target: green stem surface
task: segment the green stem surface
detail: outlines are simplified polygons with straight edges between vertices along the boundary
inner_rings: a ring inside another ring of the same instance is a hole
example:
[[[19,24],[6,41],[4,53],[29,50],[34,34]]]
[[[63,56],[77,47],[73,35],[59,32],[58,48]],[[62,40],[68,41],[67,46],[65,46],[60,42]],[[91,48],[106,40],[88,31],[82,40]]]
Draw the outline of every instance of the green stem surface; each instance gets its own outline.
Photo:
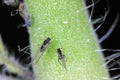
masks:
[[[34,67],[36,76],[38,80],[110,80],[109,77],[106,67],[104,65],[104,60],[103,56],[101,52],[97,52],[94,50],[100,49],[98,43],[97,44],[97,39],[91,26],[91,25],[88,20],[88,16],[87,12],[85,8],[84,1],[82,0],[26,0],[27,9],[31,16],[32,25],[30,28],[30,35],[32,54],[33,52],[33,58],[35,55],[40,56],[41,52],[40,53],[39,49],[43,42],[47,37],[51,37],[50,45],[45,51],[37,63],[33,65]],[[66,70],[58,61],[57,48],[61,48],[62,51],[65,56],[66,62]]]

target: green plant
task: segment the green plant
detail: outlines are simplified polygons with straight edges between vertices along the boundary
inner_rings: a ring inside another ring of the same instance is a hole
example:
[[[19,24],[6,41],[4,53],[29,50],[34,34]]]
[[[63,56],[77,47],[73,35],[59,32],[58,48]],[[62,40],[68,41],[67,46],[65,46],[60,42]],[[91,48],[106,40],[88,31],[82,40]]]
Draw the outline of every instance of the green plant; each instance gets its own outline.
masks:
[[[26,0],[27,9],[31,16],[31,23],[32,25],[29,30],[30,34],[30,39],[32,52],[32,56],[36,58],[35,60],[39,60],[34,55],[40,56],[42,54],[39,50],[39,49],[43,42],[47,37],[51,38],[50,44],[37,63],[35,64],[33,63],[34,68],[36,77],[40,80],[107,80],[105,79],[110,80],[106,67],[104,65],[104,60],[103,56],[101,52],[94,51],[100,49],[99,45],[97,41],[97,38],[88,20],[88,16],[87,12],[85,8],[84,1],[82,0],[71,0],[73,1],[65,0],[35,0],[37,1]],[[55,51],[59,48],[62,48],[62,51],[65,56],[66,60],[66,66],[67,70],[66,70],[59,64],[58,59],[57,51]]]

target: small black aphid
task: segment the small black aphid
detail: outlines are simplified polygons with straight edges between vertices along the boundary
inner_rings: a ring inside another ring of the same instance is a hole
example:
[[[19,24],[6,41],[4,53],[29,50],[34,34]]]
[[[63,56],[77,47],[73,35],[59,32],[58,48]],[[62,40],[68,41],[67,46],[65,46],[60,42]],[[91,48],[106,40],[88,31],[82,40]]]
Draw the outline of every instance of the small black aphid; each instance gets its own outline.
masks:
[[[46,49],[46,47],[47,49],[50,43],[51,38],[50,40],[49,36],[47,39],[45,39],[40,48],[40,52],[42,53],[36,55],[32,61],[29,65],[31,65],[31,63],[32,63],[36,64],[39,60],[43,54],[43,53]],[[39,50],[38,49],[38,51],[39,51]]]
[[[36,55],[32,61],[29,65],[31,65],[31,63],[32,63],[36,64],[39,60],[43,54],[43,53],[46,49],[46,47],[47,49],[50,43],[50,40],[52,40],[48,37],[49,38],[45,39],[37,53],[40,51],[41,53]]]
[[[40,46],[40,51],[43,52],[44,52],[47,47],[49,46],[50,42],[51,39],[49,37],[45,40],[44,41],[41,47]]]
[[[66,66],[66,62],[65,55],[63,55],[61,49],[59,48],[57,49],[58,57],[58,62],[67,70]]]
[[[64,58],[64,54],[63,56],[62,52],[60,48],[57,49],[58,55],[58,60],[60,60]]]

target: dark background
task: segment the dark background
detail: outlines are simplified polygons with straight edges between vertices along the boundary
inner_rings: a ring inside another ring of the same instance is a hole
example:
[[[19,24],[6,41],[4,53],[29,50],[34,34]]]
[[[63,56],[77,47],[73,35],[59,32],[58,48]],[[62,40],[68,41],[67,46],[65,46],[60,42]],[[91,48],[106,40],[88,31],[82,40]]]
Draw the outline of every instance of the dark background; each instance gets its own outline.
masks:
[[[97,35],[99,39],[105,35],[111,27],[111,26],[115,20],[117,15],[120,15],[120,4],[119,0],[86,0],[86,5],[88,6],[93,3],[92,2],[92,1],[96,2],[97,1],[99,2],[94,5],[94,6],[92,17],[91,18],[93,22],[96,19],[101,18],[99,17],[104,16],[105,12],[105,10],[108,11],[109,11],[109,12],[105,20],[104,21],[103,25],[101,25],[101,26],[96,32]],[[107,38],[108,39],[106,39],[100,43],[101,47],[104,49],[110,49],[114,50],[119,49],[120,51],[120,18],[119,20],[115,26],[115,28],[112,32]],[[113,77],[117,75],[120,75],[120,69],[116,69],[118,70],[108,71],[110,72],[110,76]],[[107,51],[103,51],[104,56],[106,57],[116,53],[118,51],[109,51],[105,50]],[[100,22],[92,24],[94,25],[93,28],[95,29],[103,22]],[[118,64],[116,64],[111,68],[120,68],[120,65]],[[88,8],[89,14],[89,16],[92,11],[93,6],[92,8],[91,6],[90,8]],[[119,57],[114,60],[118,61],[118,63],[120,63],[120,54]],[[119,77],[114,80],[116,80],[120,79],[120,77]],[[114,62],[114,61],[109,64],[108,65],[108,66]]]
[[[2,3],[2,0],[0,0],[0,34],[4,43],[7,48],[9,52],[9,56],[8,54],[9,57],[14,56],[15,56],[15,57],[20,63],[22,65],[25,67],[28,65],[26,64],[29,64],[31,60],[31,58],[30,54],[26,54],[22,51],[19,51],[18,49],[18,45],[19,45],[21,49],[22,49],[30,44],[29,41],[29,35],[27,26],[23,27],[21,26],[23,25],[20,25],[25,23],[24,19],[20,16],[19,11],[16,15],[12,16],[11,17],[11,13],[13,10],[15,14],[15,10],[18,10],[19,5],[17,6],[10,6]],[[30,49],[28,49],[27,52],[31,53]],[[23,0],[19,0],[21,1]]]
[[[19,27],[18,29],[18,25],[24,23],[24,19],[18,14],[14,15],[16,16],[11,16],[11,11],[18,9],[18,6],[16,7],[9,6],[4,4],[2,4],[2,0],[0,0],[0,33],[2,37],[3,41],[8,49],[9,53],[9,57],[10,55],[14,55],[16,59],[19,59],[20,63],[25,66],[31,61],[30,55],[26,54],[23,52],[18,51],[18,46],[19,44],[21,48],[23,48],[29,45],[29,35],[27,27],[28,26],[24,27]],[[106,32],[110,29],[117,15],[120,14],[120,5],[119,0],[85,0],[87,6],[92,4],[92,1],[96,2],[97,1],[99,2],[94,5],[94,7],[93,12],[91,18],[92,22],[93,21],[99,18],[105,14],[107,10],[109,12],[103,24],[96,32],[96,35],[97,33],[99,39],[103,36],[104,36]],[[119,34],[120,36],[120,18],[118,23],[117,23],[115,28],[109,37],[102,42],[100,44],[103,49],[120,49],[120,39]],[[109,71],[111,76],[112,77],[113,77],[120,74],[120,70],[118,69],[119,70]],[[104,51],[103,53],[105,57],[109,56],[116,53],[115,51]],[[96,29],[103,21],[101,21],[97,23],[92,24],[94,25],[93,28]],[[120,65],[116,64],[112,67],[115,68],[120,68]],[[91,7],[87,9],[89,12],[90,14],[93,7]],[[120,61],[119,57],[114,60],[118,61],[118,60]],[[28,51],[30,54],[30,49]],[[117,80],[119,78],[115,79]],[[111,63],[113,63],[112,61]],[[14,52],[16,53],[13,53]],[[109,67],[109,64],[108,65]]]

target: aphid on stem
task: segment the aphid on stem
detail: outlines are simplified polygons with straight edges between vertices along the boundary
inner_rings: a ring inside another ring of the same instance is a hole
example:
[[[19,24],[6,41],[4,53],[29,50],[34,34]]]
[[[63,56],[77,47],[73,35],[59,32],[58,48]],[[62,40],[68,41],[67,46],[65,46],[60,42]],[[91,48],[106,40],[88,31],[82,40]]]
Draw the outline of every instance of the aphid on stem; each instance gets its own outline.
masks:
[[[51,40],[49,37],[45,39],[41,45],[36,53],[38,53],[33,57],[33,61],[32,59],[31,63],[29,63],[30,66],[33,62],[34,64],[38,62],[41,57],[50,44],[50,40]],[[26,54],[32,54],[29,52],[30,46],[30,45],[27,46],[23,48],[20,47],[20,45],[18,45],[18,51],[21,52],[25,53]]]
[[[40,48],[40,52],[44,52],[48,46],[49,46],[50,42],[51,39],[49,37],[45,40],[44,41]]]
[[[45,39],[37,52],[37,54],[34,58],[30,64],[32,63],[36,64],[34,63],[37,63],[45,51],[49,46],[50,44],[50,40],[52,40],[48,37],[49,38]],[[38,53],[39,53],[39,54],[38,55]]]
[[[66,65],[66,61],[65,56],[62,52],[60,48],[57,49],[58,58],[58,62],[67,70]]]

